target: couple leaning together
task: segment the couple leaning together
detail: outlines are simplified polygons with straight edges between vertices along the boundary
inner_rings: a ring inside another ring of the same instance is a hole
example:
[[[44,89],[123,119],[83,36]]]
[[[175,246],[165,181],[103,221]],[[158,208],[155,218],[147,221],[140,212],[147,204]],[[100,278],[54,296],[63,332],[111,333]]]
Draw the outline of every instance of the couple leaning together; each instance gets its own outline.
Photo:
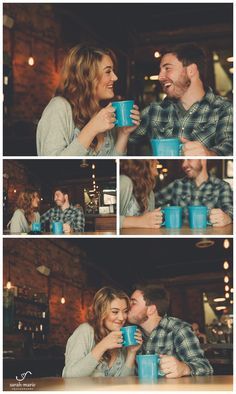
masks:
[[[179,138],[183,144],[182,155],[187,156],[228,156],[233,154],[233,128],[232,103],[227,99],[215,94],[207,84],[206,80],[207,58],[203,50],[194,44],[183,44],[162,52],[160,64],[159,82],[166,96],[162,102],[153,102],[140,113],[138,108],[135,104],[129,115],[132,120],[132,126],[118,127],[116,123],[116,112],[112,104],[115,95],[114,86],[118,78],[116,74],[117,63],[115,54],[110,49],[98,48],[85,45],[77,45],[69,51],[62,68],[60,81],[54,96],[46,107],[38,124],[37,131],[37,153],[41,156],[109,156],[126,155],[128,142],[140,147],[143,145],[143,138],[154,139]]]
[[[226,182],[209,173],[207,167],[207,160],[203,159],[186,159],[182,161],[182,169],[186,176],[175,180],[165,187],[155,193],[154,190],[158,173],[157,168],[158,161],[153,159],[120,160],[120,228],[159,228],[163,222],[162,212],[161,207],[168,206],[179,206],[183,208],[183,217],[186,222],[188,215],[188,207],[194,205],[199,206],[206,206],[209,210],[209,220],[213,227],[222,227],[233,222],[233,194],[230,185]]]
[[[135,364],[136,354],[156,354],[160,356],[159,372],[167,378],[175,378],[184,376],[207,375],[213,374],[213,370],[203,351],[200,347],[199,341],[191,329],[189,324],[179,319],[167,315],[169,307],[169,295],[163,286],[154,285],[138,286],[130,298],[122,291],[107,287],[103,287],[95,295],[88,322],[82,324],[76,329],[67,342],[65,357],[65,365],[62,376],[67,378],[87,376],[124,376],[135,375]],[[138,345],[125,347],[121,345],[123,341],[121,328],[128,324],[134,324],[139,327],[136,331],[135,337]]]

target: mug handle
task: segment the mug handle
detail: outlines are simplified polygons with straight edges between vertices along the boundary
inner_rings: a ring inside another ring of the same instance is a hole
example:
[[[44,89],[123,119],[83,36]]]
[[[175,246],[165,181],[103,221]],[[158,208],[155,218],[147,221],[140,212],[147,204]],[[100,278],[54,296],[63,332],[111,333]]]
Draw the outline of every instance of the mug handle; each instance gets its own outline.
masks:
[[[212,223],[208,220],[207,219],[207,224],[208,226],[212,226]],[[210,212],[210,208],[208,208],[207,212],[207,216],[209,216]]]
[[[161,227],[163,227],[165,224],[165,220],[161,223]],[[164,216],[164,210],[161,209],[160,213],[161,212]]]
[[[158,367],[158,372],[158,376],[162,377],[166,375],[164,372],[160,371],[160,370]],[[159,367],[160,361],[160,357],[158,357],[158,366]]]
[[[184,144],[182,143],[180,143],[179,146],[179,156],[183,155],[182,154],[182,149]]]

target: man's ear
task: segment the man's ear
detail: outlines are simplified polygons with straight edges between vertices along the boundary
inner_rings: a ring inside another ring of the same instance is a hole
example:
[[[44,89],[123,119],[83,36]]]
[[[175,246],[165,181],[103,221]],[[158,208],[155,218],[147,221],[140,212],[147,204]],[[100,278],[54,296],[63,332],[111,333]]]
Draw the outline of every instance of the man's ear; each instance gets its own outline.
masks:
[[[190,79],[198,75],[199,74],[197,65],[194,63],[193,63],[188,66],[187,67],[187,72],[188,76]]]
[[[151,305],[149,306],[148,307],[147,312],[148,316],[150,316],[156,313],[157,311],[157,309],[155,305]]]

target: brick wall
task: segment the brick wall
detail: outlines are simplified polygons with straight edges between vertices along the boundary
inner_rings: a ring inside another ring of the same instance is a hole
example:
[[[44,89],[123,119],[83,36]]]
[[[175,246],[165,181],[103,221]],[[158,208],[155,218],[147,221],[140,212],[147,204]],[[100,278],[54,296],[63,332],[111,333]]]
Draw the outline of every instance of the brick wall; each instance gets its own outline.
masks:
[[[14,90],[13,93],[13,104],[10,110],[10,115],[12,120],[21,120],[35,122],[40,117],[43,110],[53,94],[58,82],[58,71],[61,61],[65,54],[65,50],[59,47],[58,43],[60,30],[58,22],[55,16],[52,4],[15,4],[4,3],[4,13],[14,19],[14,25],[12,29],[4,27],[4,36],[3,49],[10,59],[12,65]],[[28,64],[28,58],[30,54],[30,49],[31,43],[35,64],[32,68]]]
[[[50,331],[48,337],[48,345],[52,345],[56,344],[64,347],[68,338],[78,325],[86,319],[87,308],[91,303],[95,290],[88,288],[86,269],[82,267],[85,258],[84,254],[78,246],[68,245],[68,242],[62,239],[58,240],[36,239],[4,239],[4,259],[3,282],[5,287],[8,277],[8,266],[10,260],[11,278],[12,285],[19,287],[25,287],[32,292],[42,292],[49,295]],[[49,278],[41,274],[35,269],[39,265],[46,265],[51,271]],[[64,285],[66,302],[63,306],[60,301]],[[12,341],[17,340],[17,336],[12,336]]]

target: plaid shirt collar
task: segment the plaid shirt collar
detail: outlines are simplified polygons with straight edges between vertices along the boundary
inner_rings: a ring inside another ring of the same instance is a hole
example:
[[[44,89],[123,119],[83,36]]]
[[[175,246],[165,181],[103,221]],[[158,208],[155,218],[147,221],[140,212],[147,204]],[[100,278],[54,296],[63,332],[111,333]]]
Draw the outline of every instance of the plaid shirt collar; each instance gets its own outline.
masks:
[[[214,104],[215,96],[211,87],[209,87],[206,91],[204,96],[203,97],[199,102],[198,100],[199,105],[203,105],[207,104],[211,105],[213,102]],[[177,99],[172,99],[167,97],[161,102],[160,106],[164,108],[166,108],[171,105],[175,105],[174,106],[178,105],[179,100]],[[196,103],[192,104],[195,105]]]
[[[202,183],[199,187],[197,187],[194,179],[188,178],[186,175],[183,179],[182,177],[182,182],[185,183],[191,183],[194,188],[198,188],[199,189],[205,185],[206,184],[211,184],[213,186],[215,182],[216,178],[215,176],[209,175],[208,176],[207,180]]]

